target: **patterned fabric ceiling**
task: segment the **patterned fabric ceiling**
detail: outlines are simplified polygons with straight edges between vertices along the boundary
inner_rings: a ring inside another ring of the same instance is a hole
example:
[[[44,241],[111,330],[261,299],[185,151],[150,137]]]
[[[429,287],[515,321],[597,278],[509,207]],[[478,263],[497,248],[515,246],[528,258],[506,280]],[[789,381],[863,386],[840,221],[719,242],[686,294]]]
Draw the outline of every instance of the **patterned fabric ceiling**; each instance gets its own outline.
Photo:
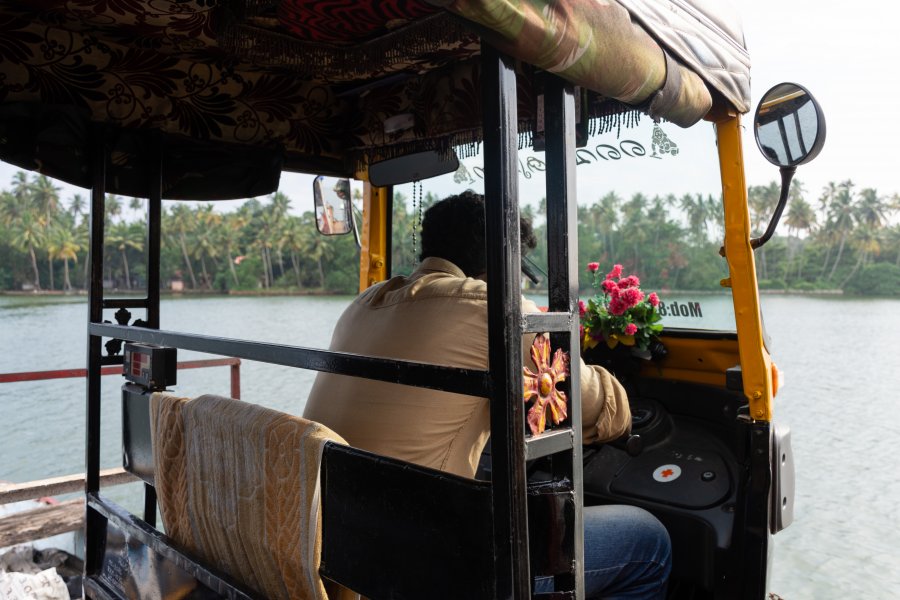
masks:
[[[637,107],[684,125],[698,121],[713,102],[704,82],[693,72],[666,55],[619,3],[596,0],[559,0],[542,12],[540,0],[442,0],[443,8],[417,0],[0,0],[0,128],[29,105],[36,128],[46,117],[47,107],[65,107],[90,121],[111,124],[126,131],[161,131],[173,145],[180,137],[199,142],[266,148],[282,155],[287,168],[352,173],[373,159],[419,149],[440,149],[480,140],[479,36],[522,61],[519,89],[520,130],[533,131],[538,89],[534,66],[559,74],[592,92],[586,117],[601,117]],[[82,137],[42,139],[35,133],[35,140],[12,140],[0,134],[0,158],[27,156],[29,142],[35,157],[51,145],[86,143]],[[414,114],[414,128],[398,134],[385,134],[384,119],[403,113]]]

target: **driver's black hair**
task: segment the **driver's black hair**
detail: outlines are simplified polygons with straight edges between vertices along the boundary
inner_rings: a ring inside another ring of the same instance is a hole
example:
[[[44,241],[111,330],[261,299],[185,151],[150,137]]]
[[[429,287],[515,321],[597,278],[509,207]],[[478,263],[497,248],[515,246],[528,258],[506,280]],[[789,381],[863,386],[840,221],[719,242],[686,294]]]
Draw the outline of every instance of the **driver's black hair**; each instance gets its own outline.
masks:
[[[469,189],[457,195],[450,196],[436,203],[424,213],[421,238],[422,246],[420,258],[436,257],[445,259],[453,263],[463,271],[466,276],[473,277],[483,274],[486,270],[485,233],[485,198]],[[521,249],[523,255],[535,247],[537,242],[530,219],[520,217],[520,231]]]

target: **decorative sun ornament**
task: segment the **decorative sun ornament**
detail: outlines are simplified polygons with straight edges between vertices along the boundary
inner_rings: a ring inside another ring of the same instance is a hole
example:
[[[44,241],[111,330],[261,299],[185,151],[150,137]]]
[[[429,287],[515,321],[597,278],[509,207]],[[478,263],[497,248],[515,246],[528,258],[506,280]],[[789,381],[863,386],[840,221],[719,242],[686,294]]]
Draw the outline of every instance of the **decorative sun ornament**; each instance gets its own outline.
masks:
[[[550,342],[546,335],[537,335],[531,347],[531,358],[537,369],[536,373],[523,366],[524,382],[524,399],[526,403],[534,401],[528,413],[527,420],[532,434],[537,435],[545,431],[548,407],[553,424],[560,424],[567,416],[567,405],[565,393],[557,389],[556,385],[566,379],[569,373],[569,355],[560,349],[555,350],[551,364],[550,357]]]

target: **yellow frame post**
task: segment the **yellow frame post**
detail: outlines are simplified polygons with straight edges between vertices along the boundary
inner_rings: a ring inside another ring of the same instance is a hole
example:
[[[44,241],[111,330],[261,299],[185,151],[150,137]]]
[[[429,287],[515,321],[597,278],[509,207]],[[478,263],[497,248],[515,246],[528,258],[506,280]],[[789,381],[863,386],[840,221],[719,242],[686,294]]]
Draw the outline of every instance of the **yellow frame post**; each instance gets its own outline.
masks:
[[[716,126],[725,215],[725,249],[730,278],[722,283],[731,287],[735,314],[744,393],[749,402],[751,418],[758,421],[771,421],[773,405],[772,360],[764,345],[754,254],[750,244],[751,230],[744,169],[740,115],[729,115],[716,122]]]
[[[365,181],[363,196],[363,219],[361,236],[359,292],[363,291],[373,284],[386,279],[388,270],[387,260],[388,252],[389,234],[387,230],[390,188],[373,186]]]

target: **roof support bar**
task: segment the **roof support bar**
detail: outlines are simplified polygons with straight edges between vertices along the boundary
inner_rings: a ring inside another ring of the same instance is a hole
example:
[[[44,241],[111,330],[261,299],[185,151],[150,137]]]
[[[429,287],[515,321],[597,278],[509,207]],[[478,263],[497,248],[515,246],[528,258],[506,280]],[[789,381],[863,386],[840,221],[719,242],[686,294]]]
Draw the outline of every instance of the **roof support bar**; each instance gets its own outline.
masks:
[[[522,400],[522,373],[521,266],[517,170],[517,128],[516,77],[513,61],[482,41],[483,122],[486,217],[489,356],[491,392],[490,401],[492,455],[492,498],[497,598],[530,599],[530,580],[524,434],[524,406]]]
[[[570,314],[567,331],[551,334],[551,344],[569,353],[571,358],[568,391],[568,419],[566,423],[571,429],[573,443],[553,461],[553,480],[569,479],[575,491],[575,508],[573,525],[575,568],[571,575],[557,577],[557,589],[574,590],[576,598],[584,598],[584,551],[581,413],[579,320],[573,316],[577,313],[578,290],[577,211],[575,176],[575,105],[572,85],[556,76],[549,76],[545,90],[546,122],[546,180],[549,310]]]
[[[89,306],[89,323],[100,323],[103,319],[103,283],[104,259],[103,250],[105,214],[106,165],[106,147],[105,132],[102,125],[95,125],[92,131],[92,180],[90,222],[90,283],[88,300]],[[86,443],[85,490],[86,495],[95,494],[99,489],[100,460],[102,339],[99,335],[88,335],[87,376]],[[103,553],[102,541],[105,536],[106,518],[89,507],[86,512],[85,539],[85,574],[90,575],[99,571],[102,563]]]

